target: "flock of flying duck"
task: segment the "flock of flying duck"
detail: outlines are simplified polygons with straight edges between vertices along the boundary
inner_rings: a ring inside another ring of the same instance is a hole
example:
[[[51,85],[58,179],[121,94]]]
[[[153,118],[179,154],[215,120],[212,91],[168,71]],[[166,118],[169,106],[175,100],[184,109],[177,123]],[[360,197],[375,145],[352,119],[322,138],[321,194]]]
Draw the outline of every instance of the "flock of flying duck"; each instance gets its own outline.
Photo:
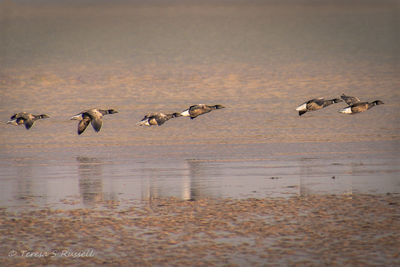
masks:
[[[348,106],[338,111],[341,113],[348,114],[353,114],[362,112],[366,111],[374,106],[384,104],[382,101],[378,100],[371,102],[363,102],[357,97],[348,96],[344,94],[342,94],[340,99],[337,98],[329,100],[324,100],[324,98],[313,99],[306,102],[296,108],[296,111],[298,111],[300,116],[309,111],[313,111],[321,109],[326,107],[332,104],[337,103],[344,101]]]
[[[352,114],[363,112],[377,105],[384,104],[382,101],[378,100],[371,102],[361,102],[359,98],[342,94],[340,99],[337,98],[329,100],[322,98],[312,99],[302,104],[296,108],[300,116],[309,111],[315,111],[326,107],[332,104],[345,101],[348,106],[338,111],[341,113]],[[193,119],[203,114],[209,113],[213,110],[225,108],[221,105],[214,105],[199,104],[191,106],[182,112],[178,112],[169,114],[165,114],[160,112],[147,114],[136,124],[140,126],[146,126],[161,125],[172,118],[184,116]],[[118,113],[119,112],[113,109],[104,110],[95,108],[83,111],[71,117],[71,120],[79,120],[78,127],[78,135],[82,134],[90,123],[96,132],[100,131],[102,124],[102,117],[105,115]],[[13,114],[7,124],[18,125],[24,124],[27,130],[31,128],[36,120],[50,118],[47,114],[35,115],[25,112]]]
[[[209,113],[213,110],[225,108],[221,105],[212,105],[198,104],[190,106],[190,107],[182,112],[178,113],[166,114],[159,112],[146,114],[142,120],[137,123],[137,125],[142,126],[162,125],[168,120],[172,118],[184,116],[193,119],[203,114]],[[80,135],[83,133],[90,123],[95,131],[99,132],[102,126],[102,119],[104,115],[119,113],[118,111],[111,109],[106,110],[94,108],[94,109],[85,110],[71,117],[71,120],[79,120],[77,133]],[[31,128],[36,120],[48,118],[50,117],[46,114],[36,115],[24,112],[13,114],[7,124],[17,125],[25,125],[27,130]]]

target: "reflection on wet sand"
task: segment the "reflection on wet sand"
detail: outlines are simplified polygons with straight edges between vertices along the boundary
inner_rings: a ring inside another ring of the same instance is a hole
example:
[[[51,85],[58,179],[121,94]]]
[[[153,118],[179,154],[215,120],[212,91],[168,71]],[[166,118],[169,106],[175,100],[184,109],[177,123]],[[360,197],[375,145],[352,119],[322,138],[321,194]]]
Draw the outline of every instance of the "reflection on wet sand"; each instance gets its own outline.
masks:
[[[32,165],[29,164],[17,169],[16,170],[16,175],[15,179],[17,180],[15,193],[15,197],[17,200],[21,200],[28,203],[32,201],[32,198],[28,197],[33,195],[34,187],[33,183],[35,181],[29,178],[32,177],[33,172],[32,167],[33,169]]]
[[[141,185],[139,189],[136,182],[132,183],[127,181],[130,176],[127,172],[128,177],[109,177],[106,173],[112,173],[108,165],[96,158],[84,157],[77,157],[79,181],[79,192],[83,205],[91,205],[110,200],[118,200],[124,197],[137,198],[144,200],[161,199],[171,197],[183,200],[195,200],[208,197],[218,197],[218,194],[205,184],[207,174],[206,169],[210,166],[206,163],[194,160],[186,160],[182,162],[175,162],[172,164],[162,165],[158,165],[152,162],[138,164],[134,165],[137,174],[131,177],[135,182],[138,177]]]
[[[342,178],[345,171],[340,165],[340,168],[334,168],[339,166],[337,165],[327,166],[324,164],[320,164],[316,158],[310,158],[303,157],[298,160],[299,166],[299,195],[302,196],[310,195],[327,193],[332,194],[352,194],[352,188],[351,177]]]
[[[298,160],[299,166],[299,195],[303,196],[307,195],[326,194],[344,194],[348,195],[355,194],[376,194],[395,193],[400,191],[397,173],[399,171],[395,163],[398,159],[390,159],[384,160],[380,159],[348,160],[343,161],[332,159],[330,163],[317,158],[301,158]]]
[[[188,171],[186,168],[182,168],[179,163],[175,163],[175,164],[167,166],[158,166],[151,164],[149,164],[153,166],[142,166],[140,172],[141,186],[142,184],[141,195],[141,199],[146,200],[157,199],[169,197],[175,197],[179,199],[186,200],[192,200],[191,192],[192,188],[191,181],[191,177],[188,173]]]
[[[204,164],[202,162],[194,160],[186,160],[186,164],[187,164],[189,169],[190,185],[190,189],[189,191],[190,195],[190,199],[195,200],[199,199],[207,195],[206,190],[207,192],[207,188],[203,187],[202,186],[201,180],[207,175],[204,168]]]
[[[103,187],[102,178],[103,180],[102,170],[103,166],[101,161],[95,158],[83,157],[77,157],[76,159],[78,163],[79,185],[79,192],[84,205],[92,205],[97,202],[101,202],[104,200],[103,193]]]
[[[157,152],[160,156],[149,159],[138,159],[137,155],[142,153],[140,149],[125,152],[113,146],[111,157],[107,150],[97,151],[92,155],[54,158],[54,154],[41,153],[41,158],[52,159],[47,161],[41,159],[24,157],[9,163],[0,162],[2,170],[1,174],[0,205],[7,207],[24,207],[24,205],[50,206],[55,207],[65,204],[79,206],[101,205],[108,202],[134,201],[160,199],[171,197],[183,200],[198,200],[212,198],[231,198],[235,199],[284,197],[327,194],[383,194],[400,192],[400,184],[398,180],[398,157],[389,150],[395,147],[392,142],[382,142],[369,145],[387,149],[380,154],[360,153],[343,156],[342,151],[353,150],[349,143],[326,145],[327,153],[323,151],[305,154],[287,153],[286,148],[296,152],[302,148],[302,144],[291,144],[289,149],[280,144],[283,152],[263,158],[258,157],[267,151],[277,149],[274,144],[262,144],[252,147],[252,154],[248,153],[246,158],[236,158],[243,146],[229,146],[229,155],[225,152],[226,146],[222,145],[216,148],[220,153],[218,158],[203,157],[197,146],[184,148],[187,153],[180,156],[171,157],[170,147],[159,147]],[[204,147],[204,151],[209,152],[208,147]],[[320,149],[317,143],[314,147]]]
[[[21,159],[15,161],[15,168],[10,171],[8,180],[11,182],[8,182],[3,180],[0,186],[1,190],[0,197],[0,203],[5,203],[10,202],[17,206],[44,205],[46,202],[48,189],[41,179],[32,179],[32,177],[35,177],[39,171],[39,168],[29,160]]]

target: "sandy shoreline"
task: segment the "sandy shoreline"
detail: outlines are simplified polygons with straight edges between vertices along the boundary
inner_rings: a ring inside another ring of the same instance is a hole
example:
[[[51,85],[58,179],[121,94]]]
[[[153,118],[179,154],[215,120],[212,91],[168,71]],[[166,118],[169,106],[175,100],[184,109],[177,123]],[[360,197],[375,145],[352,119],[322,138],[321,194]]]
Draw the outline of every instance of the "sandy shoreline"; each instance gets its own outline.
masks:
[[[103,209],[84,209],[62,210],[45,209],[15,212],[9,209],[1,209],[0,223],[2,244],[0,261],[2,266],[70,265],[76,266],[101,264],[119,266],[133,265],[140,266],[168,266],[217,266],[308,265],[341,265],[360,266],[377,265],[394,266],[400,264],[400,222],[399,213],[400,197],[397,193],[384,195],[341,195],[294,197],[287,199],[248,199],[242,200],[220,199],[207,199],[195,201],[183,201],[172,198],[151,201],[122,209],[118,207],[121,203],[110,203]]]

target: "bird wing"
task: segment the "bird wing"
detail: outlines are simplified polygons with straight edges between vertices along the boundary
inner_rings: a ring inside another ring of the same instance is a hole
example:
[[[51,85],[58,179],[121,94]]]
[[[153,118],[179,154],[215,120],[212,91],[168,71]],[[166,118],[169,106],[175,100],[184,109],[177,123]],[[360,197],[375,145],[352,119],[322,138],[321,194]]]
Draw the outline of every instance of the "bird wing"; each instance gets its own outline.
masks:
[[[90,110],[85,110],[83,111],[82,111],[75,115],[76,116],[81,115],[89,111]]]
[[[193,105],[189,107],[190,110],[199,109],[203,109],[207,108],[207,105],[205,104],[195,104],[197,105]]]
[[[158,125],[161,125],[168,120],[169,120],[169,117],[166,115],[162,113],[159,113],[161,114],[157,114],[159,115],[154,117],[157,122]]]
[[[82,134],[85,130],[89,124],[90,120],[91,121],[89,117],[83,117],[83,118],[78,124],[78,135]]]
[[[25,120],[30,119],[34,118],[33,117],[32,114],[31,114],[24,112],[19,112],[21,113],[17,113],[12,116],[11,119],[20,119],[20,118]]]
[[[344,95],[346,94],[342,94],[341,97],[346,103],[346,104],[351,105],[355,104],[360,102],[360,100],[358,97],[348,96]]]
[[[310,105],[311,103],[313,104],[317,104],[315,105],[322,106],[324,104],[325,100],[325,99],[321,97],[321,98],[314,99],[310,101]]]
[[[325,102],[324,98],[317,98],[319,99],[315,99],[308,101],[308,102],[306,106],[308,111],[313,111],[318,110],[324,107]]]
[[[99,132],[102,126],[102,119],[98,117],[93,118],[91,120],[91,124],[95,131],[98,132]]]
[[[308,110],[312,111],[317,110],[322,108],[323,103],[321,104],[317,102],[312,102],[308,104],[307,105],[307,110]]]
[[[24,122],[25,128],[28,130],[33,126],[34,122],[34,121],[30,119],[26,119]]]

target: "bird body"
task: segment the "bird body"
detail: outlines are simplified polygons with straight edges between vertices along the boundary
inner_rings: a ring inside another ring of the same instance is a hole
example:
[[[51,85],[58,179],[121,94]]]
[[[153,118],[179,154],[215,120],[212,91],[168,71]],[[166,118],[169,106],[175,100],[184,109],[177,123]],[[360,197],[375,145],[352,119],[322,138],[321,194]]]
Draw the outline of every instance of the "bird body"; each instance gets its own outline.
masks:
[[[37,115],[25,112],[21,112],[15,114],[10,117],[10,121],[7,122],[7,124],[19,125],[24,124],[26,129],[29,130],[33,125],[36,120],[42,119],[49,118],[49,116],[45,114]]]
[[[145,115],[142,120],[137,123],[137,125],[142,126],[149,126],[156,125],[160,126],[170,119],[173,118],[183,116],[179,113],[176,113],[166,114],[159,112],[155,113],[150,113]]]
[[[97,109],[91,109],[80,112],[72,117],[71,116],[71,120],[79,120],[78,127],[78,135],[82,134],[90,123],[95,131],[99,132],[102,126],[102,118],[104,115],[118,113],[118,111],[111,109],[107,110]]]
[[[182,116],[189,117],[192,119],[193,119],[203,114],[211,112],[212,110],[225,108],[224,106],[220,105],[212,105],[200,104],[196,104],[198,105],[193,105],[191,106],[187,109],[180,113]]]
[[[315,111],[326,107],[330,105],[335,103],[342,102],[343,100],[335,98],[336,99],[326,100],[323,98],[315,98],[317,99],[312,99],[300,105],[296,108],[296,111],[298,111],[300,116],[309,111]]]
[[[374,106],[384,104],[381,100],[376,100],[372,102],[361,102],[361,101],[358,97],[348,96],[343,93],[341,97],[348,105],[349,106],[338,111],[341,113],[347,114],[351,114],[360,113],[366,111]]]
[[[358,102],[351,105],[347,107],[340,110],[338,111],[341,113],[347,114],[351,114],[360,113],[366,111],[374,106],[384,104],[382,101],[378,100],[371,102]]]

